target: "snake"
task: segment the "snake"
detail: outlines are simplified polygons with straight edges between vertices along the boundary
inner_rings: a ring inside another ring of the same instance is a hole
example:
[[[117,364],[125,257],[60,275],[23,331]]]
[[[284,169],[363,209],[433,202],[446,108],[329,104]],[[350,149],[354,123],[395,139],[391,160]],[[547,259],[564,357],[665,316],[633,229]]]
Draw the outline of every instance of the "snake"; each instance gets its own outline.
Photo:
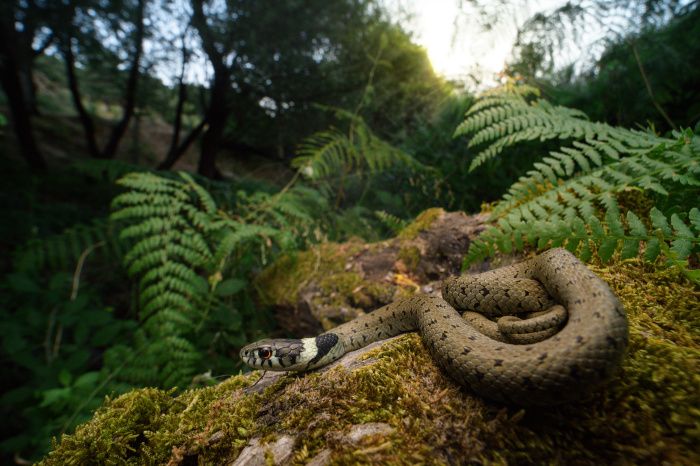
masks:
[[[620,367],[628,344],[628,321],[623,306],[607,284],[566,249],[554,248],[521,262],[477,274],[449,277],[441,282],[441,295],[423,293],[397,300],[314,337],[298,339],[263,339],[240,349],[241,360],[251,368],[275,371],[309,371],[329,364],[351,351],[405,332],[418,331],[433,360],[455,382],[480,396],[496,402],[520,406],[548,406],[579,401],[609,381]]]

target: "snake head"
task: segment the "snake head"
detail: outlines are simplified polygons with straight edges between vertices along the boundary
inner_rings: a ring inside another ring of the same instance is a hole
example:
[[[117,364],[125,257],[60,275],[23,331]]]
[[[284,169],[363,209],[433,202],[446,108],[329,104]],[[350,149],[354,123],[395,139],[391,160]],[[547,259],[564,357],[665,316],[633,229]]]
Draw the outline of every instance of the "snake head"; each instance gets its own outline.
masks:
[[[304,371],[323,366],[337,359],[345,353],[344,345],[335,333],[328,332],[314,338],[294,339],[265,339],[246,346],[241,349],[240,354],[242,361],[252,368],[275,371]]]
[[[252,368],[275,371],[281,371],[298,370],[303,369],[308,360],[305,349],[304,341],[299,339],[266,339],[247,345],[240,350],[240,357],[243,362]]]

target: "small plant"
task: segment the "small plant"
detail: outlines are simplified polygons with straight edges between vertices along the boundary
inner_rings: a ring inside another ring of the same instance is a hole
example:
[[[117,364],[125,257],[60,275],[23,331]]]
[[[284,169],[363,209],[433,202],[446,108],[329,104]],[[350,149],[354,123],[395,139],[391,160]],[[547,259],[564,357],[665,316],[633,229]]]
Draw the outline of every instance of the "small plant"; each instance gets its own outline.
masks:
[[[557,151],[552,151],[516,182],[492,209],[492,219],[496,224],[472,243],[465,260],[468,264],[492,255],[497,249],[506,252],[521,250],[528,244],[539,249],[563,246],[588,261],[595,252],[606,263],[616,252],[623,259],[639,256],[653,262],[661,253],[674,263],[684,263],[700,246],[700,213],[695,206],[700,185],[700,138],[691,131],[675,132],[670,139],[650,133],[625,129],[590,121],[579,111],[555,106],[535,98],[538,92],[530,87],[509,85],[486,95],[471,108],[455,134],[474,134],[469,147],[485,146],[472,161],[472,169],[520,141],[559,139],[566,143]],[[651,200],[653,208],[635,212],[634,206],[621,206],[620,198],[632,190]],[[685,269],[697,281],[697,272]]]

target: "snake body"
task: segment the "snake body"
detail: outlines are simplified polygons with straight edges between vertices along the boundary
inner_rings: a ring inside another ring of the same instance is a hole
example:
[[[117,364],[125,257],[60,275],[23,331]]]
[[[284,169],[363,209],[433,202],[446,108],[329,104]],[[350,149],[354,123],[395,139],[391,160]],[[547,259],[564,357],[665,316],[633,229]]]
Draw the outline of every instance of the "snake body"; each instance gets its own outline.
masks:
[[[448,278],[442,282],[442,297],[422,294],[396,301],[313,338],[263,340],[244,347],[239,355],[248,366],[270,370],[309,370],[328,364],[345,353],[404,332],[418,330],[434,360],[458,383],[489,399],[522,406],[551,405],[578,400],[585,394],[608,380],[619,366],[628,342],[628,323],[623,307],[606,283],[566,250],[557,247],[520,263],[475,275]],[[529,319],[521,320],[511,314],[529,315]]]

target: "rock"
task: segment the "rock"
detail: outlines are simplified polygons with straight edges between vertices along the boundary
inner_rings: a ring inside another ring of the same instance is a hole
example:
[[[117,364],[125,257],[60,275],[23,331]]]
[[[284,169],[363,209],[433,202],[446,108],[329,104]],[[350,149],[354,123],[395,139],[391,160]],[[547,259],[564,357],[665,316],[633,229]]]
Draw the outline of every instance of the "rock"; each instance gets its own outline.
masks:
[[[264,466],[268,465],[267,459],[270,454],[273,464],[276,465],[288,464],[291,460],[293,455],[294,437],[287,435],[282,435],[274,442],[265,444],[261,444],[260,439],[258,438],[251,439],[247,446],[242,450],[237,459],[230,464],[230,466]]]

